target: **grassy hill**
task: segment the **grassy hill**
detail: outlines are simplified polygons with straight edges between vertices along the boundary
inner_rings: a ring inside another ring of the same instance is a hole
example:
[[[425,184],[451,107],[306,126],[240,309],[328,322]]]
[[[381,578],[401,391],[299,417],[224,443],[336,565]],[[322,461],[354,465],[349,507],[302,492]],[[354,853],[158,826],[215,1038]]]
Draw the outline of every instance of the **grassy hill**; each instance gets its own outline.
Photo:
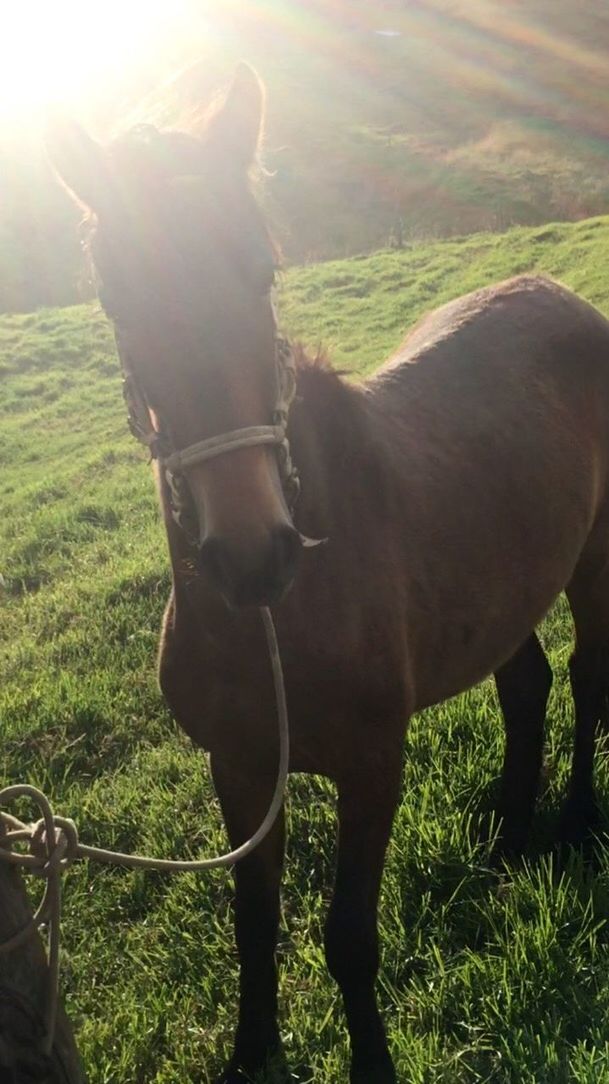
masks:
[[[27,780],[46,789],[59,811],[77,820],[83,840],[167,855],[219,850],[226,843],[204,760],[174,727],[155,684],[155,647],[170,576],[153,486],[141,451],[127,434],[110,331],[94,304],[0,319],[0,610],[0,708],[3,780]],[[543,637],[557,675],[549,711],[546,782],[526,868],[498,876],[487,871],[485,850],[472,841],[478,810],[488,806],[500,765],[503,740],[491,683],[413,720],[407,739],[406,783],[387,864],[381,908],[382,951],[381,994],[400,1077],[411,1084],[572,1084],[609,1082],[609,860],[602,855],[595,876],[576,859],[559,873],[549,851],[567,775],[572,736],[571,707],[565,681],[571,629],[560,604],[544,624]],[[236,964],[232,941],[229,875],[166,877],[80,865],[65,880],[63,981],[92,1084],[176,1084],[212,1080],[228,1047],[236,1003]],[[391,350],[422,311],[461,292],[523,270],[539,269],[556,275],[609,313],[609,218],[478,236],[289,271],[282,286],[283,325],[315,346],[324,341],[338,363],[366,373]],[[301,1080],[340,1084],[346,1079],[346,1044],[338,995],[324,968],[320,931],[330,883],[334,831],[332,787],[319,779],[293,778],[289,792],[289,845],[280,951],[283,1034]],[[598,776],[605,812],[609,814],[609,771],[601,755]]]
[[[205,103],[241,58],[254,63],[269,87],[265,160],[268,167],[267,200],[276,232],[289,260],[298,262],[344,256],[394,243],[556,220],[573,220],[609,210],[607,143],[609,136],[609,79],[606,56],[609,39],[609,8],[604,0],[459,0],[259,0],[239,5],[231,0],[183,0],[160,53],[120,73],[92,99],[73,108],[100,138],[140,120],[197,129]],[[38,134],[25,128],[0,138],[0,312],[76,300],[80,269],[76,213],[51,177]],[[88,48],[74,27],[74,48]]]

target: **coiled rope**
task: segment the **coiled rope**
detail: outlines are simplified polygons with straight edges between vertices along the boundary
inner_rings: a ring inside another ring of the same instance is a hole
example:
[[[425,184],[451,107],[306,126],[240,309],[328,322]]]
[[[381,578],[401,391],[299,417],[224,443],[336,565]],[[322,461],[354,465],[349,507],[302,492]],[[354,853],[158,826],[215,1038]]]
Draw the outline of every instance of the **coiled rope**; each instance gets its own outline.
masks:
[[[42,900],[31,920],[0,946],[0,954],[14,950],[43,925],[48,926],[48,987],[43,1022],[42,1052],[48,1055],[52,1052],[58,1008],[61,899],[61,874],[79,857],[134,869],[143,869],[170,872],[199,871],[232,866],[252,852],[270,831],[283,804],[289,767],[289,728],[283,674],[274,624],[268,607],[260,611],[264,627],[272,670],[279,732],[279,763],[276,785],[269,808],[260,826],[251,838],[235,849],[217,857],[193,860],[174,860],[122,853],[83,844],[79,840],[76,825],[72,820],[55,814],[47,797],[36,787],[26,784],[17,784],[0,790],[0,805],[26,796],[38,806],[42,817],[36,822],[28,825],[7,812],[0,812],[0,820],[6,828],[0,849],[0,860],[16,865],[46,881]],[[9,849],[15,843],[27,843],[30,852],[20,852]]]

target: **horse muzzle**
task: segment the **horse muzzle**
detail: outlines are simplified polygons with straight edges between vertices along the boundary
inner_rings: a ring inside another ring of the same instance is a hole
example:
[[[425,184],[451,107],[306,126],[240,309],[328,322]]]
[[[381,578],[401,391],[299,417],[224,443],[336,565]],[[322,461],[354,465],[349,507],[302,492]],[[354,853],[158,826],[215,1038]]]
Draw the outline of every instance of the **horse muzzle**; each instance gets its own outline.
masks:
[[[272,605],[280,601],[291,585],[295,576],[302,546],[300,535],[291,525],[279,525],[270,532],[264,545],[257,547],[211,535],[205,538],[199,548],[197,563],[198,568],[224,597],[228,604],[235,607]]]

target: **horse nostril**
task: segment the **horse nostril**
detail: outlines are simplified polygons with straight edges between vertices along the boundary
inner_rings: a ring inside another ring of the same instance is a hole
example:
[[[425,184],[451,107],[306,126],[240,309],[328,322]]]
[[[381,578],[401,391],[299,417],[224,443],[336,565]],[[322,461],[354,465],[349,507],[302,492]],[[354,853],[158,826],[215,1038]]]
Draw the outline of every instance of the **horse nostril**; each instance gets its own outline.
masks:
[[[245,545],[238,546],[224,539],[213,537],[207,538],[199,547],[198,566],[200,571],[206,574],[229,602],[238,605],[268,605],[279,600],[294,577],[298,558],[302,546],[299,533],[290,526],[275,528],[263,549],[252,549]]]

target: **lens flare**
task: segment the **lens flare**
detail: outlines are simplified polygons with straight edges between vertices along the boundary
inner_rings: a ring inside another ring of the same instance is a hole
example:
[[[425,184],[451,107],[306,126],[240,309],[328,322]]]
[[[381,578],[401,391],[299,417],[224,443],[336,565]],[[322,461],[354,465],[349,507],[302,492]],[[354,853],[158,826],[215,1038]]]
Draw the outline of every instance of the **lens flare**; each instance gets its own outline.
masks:
[[[19,0],[21,2],[2,5],[0,47],[0,121],[18,126],[50,107],[77,107],[101,86],[120,91],[125,71],[132,71],[145,57],[148,61],[166,46],[166,37],[186,13],[188,5],[178,0],[108,0],[101,5],[91,0]]]

